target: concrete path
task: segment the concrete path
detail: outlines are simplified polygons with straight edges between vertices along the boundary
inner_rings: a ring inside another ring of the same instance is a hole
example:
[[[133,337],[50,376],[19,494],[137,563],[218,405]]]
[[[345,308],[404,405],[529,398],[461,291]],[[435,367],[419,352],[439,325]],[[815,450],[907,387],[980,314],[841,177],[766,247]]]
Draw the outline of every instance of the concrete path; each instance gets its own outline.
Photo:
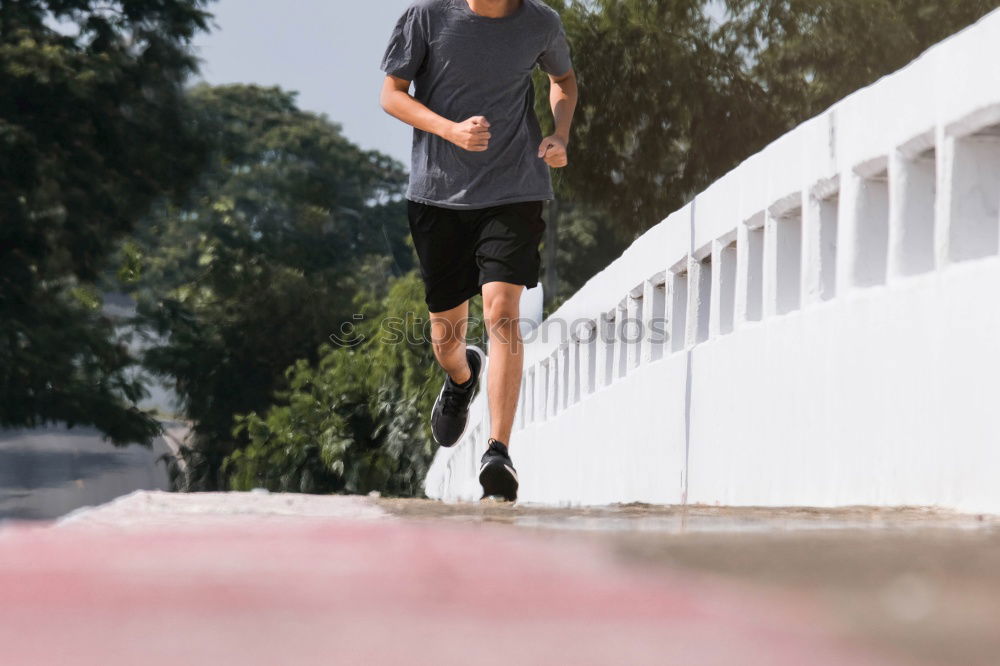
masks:
[[[8,527],[0,531],[0,663],[7,665],[148,666],[184,664],[355,664],[367,666],[409,664],[553,664],[837,665],[904,663],[872,648],[852,644],[822,607],[804,595],[749,585],[691,571],[628,561],[602,543],[569,532],[513,528],[502,519],[531,509],[469,506],[455,510],[466,517],[451,521],[437,514],[443,505],[350,498],[241,494],[174,495],[163,493],[137,493],[97,509],[79,512],[53,527]]]

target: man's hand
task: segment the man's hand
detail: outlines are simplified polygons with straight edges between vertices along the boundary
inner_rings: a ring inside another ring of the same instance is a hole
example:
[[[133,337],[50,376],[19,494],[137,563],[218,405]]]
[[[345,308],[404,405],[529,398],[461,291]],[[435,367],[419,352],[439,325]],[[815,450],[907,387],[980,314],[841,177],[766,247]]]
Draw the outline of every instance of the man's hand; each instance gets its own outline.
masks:
[[[565,140],[556,135],[550,135],[542,140],[538,152],[538,157],[543,158],[550,167],[559,168],[564,167],[568,164],[567,149]]]
[[[489,131],[490,124],[484,116],[473,116],[467,120],[451,125],[445,133],[444,138],[459,147],[468,151],[481,152],[487,150],[491,135]]]

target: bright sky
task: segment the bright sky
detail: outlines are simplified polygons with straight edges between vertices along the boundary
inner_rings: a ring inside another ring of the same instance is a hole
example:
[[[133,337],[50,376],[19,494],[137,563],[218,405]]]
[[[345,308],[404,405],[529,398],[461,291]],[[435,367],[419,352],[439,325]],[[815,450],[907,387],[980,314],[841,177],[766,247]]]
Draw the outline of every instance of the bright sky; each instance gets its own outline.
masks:
[[[392,28],[410,0],[219,0],[209,7],[218,26],[212,33],[195,41],[202,62],[202,78],[211,84],[246,83],[277,85],[286,90],[299,91],[298,104],[301,109],[328,114],[330,120],[342,124],[345,136],[365,149],[376,149],[397,158],[409,169],[411,128],[386,114],[379,106],[378,97],[384,75],[378,68]]]

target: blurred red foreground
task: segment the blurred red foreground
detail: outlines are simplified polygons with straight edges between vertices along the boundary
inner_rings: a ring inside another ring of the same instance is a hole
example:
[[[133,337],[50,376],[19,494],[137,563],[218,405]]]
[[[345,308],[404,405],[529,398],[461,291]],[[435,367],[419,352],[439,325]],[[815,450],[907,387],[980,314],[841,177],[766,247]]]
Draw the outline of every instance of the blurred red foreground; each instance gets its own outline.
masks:
[[[213,516],[202,520],[192,514],[180,519],[119,526],[88,523],[58,527],[8,527],[0,530],[0,665],[151,666],[185,664],[298,665],[327,664],[520,664],[837,665],[887,663],[837,642],[804,602],[678,572],[630,567],[590,543],[502,526],[416,522],[382,518]]]

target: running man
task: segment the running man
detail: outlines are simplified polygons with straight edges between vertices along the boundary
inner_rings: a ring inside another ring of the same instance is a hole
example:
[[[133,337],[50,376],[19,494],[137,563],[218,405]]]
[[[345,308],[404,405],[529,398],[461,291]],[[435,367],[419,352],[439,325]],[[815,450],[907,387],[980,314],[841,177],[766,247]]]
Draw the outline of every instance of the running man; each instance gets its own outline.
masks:
[[[440,446],[452,446],[462,437],[487,358],[481,349],[465,343],[470,298],[481,292],[489,343],[488,396],[492,433],[478,474],[484,495],[516,500],[518,479],[507,449],[519,394],[523,361],[518,321],[521,292],[537,284],[540,265],[539,245],[544,231],[543,201],[553,199],[549,167],[566,167],[570,129],[578,91],[560,15],[540,0],[417,0],[402,14],[393,30],[380,66],[385,76],[380,101],[383,110],[413,127],[412,161],[406,198],[410,228],[425,287],[434,356],[447,375],[431,414],[432,433]],[[536,115],[531,74],[536,64],[548,74],[555,133],[543,139]],[[411,81],[415,82],[413,97],[408,93]]]

